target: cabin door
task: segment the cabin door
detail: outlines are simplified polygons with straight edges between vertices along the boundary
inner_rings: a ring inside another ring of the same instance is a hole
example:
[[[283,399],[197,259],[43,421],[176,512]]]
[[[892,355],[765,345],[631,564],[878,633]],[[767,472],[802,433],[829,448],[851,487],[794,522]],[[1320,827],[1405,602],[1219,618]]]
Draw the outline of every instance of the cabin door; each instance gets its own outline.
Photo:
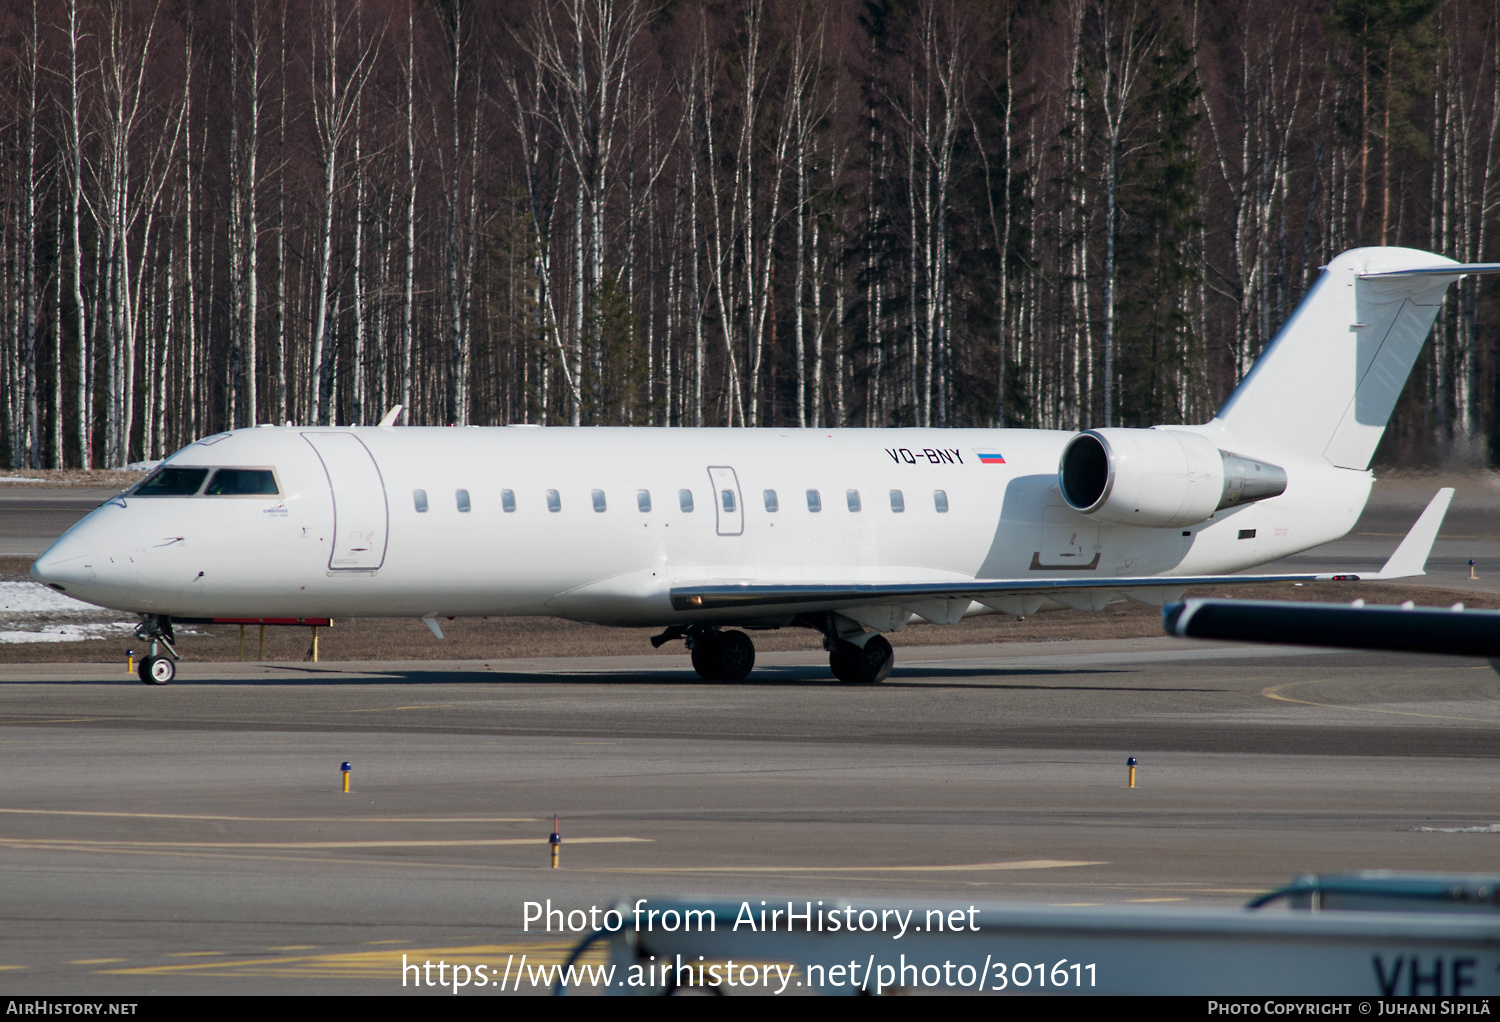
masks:
[[[387,545],[388,527],[388,506],[382,477],[373,457],[362,441],[352,433],[302,433],[321,460],[330,484],[334,508],[333,543],[328,566],[330,570],[374,571],[382,566]]]
[[[716,516],[717,534],[721,536],[741,536],[744,530],[744,518],[743,503],[736,474],[733,468],[725,466],[710,466],[708,470],[711,481]]]

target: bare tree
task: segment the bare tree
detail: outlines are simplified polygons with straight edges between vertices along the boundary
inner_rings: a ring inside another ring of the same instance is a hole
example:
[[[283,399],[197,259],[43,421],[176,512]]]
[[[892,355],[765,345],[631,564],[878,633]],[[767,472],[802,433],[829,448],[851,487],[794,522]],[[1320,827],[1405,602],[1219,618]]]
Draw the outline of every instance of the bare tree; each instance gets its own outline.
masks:
[[[329,425],[334,375],[334,351],[327,341],[330,314],[329,303],[332,286],[332,250],[339,179],[338,170],[340,152],[354,124],[359,99],[376,52],[375,40],[356,40],[353,60],[345,60],[346,71],[340,72],[340,52],[348,45],[350,15],[339,11],[339,0],[322,0],[318,11],[319,31],[312,41],[311,70],[313,118],[318,143],[322,185],[320,199],[322,217],[318,240],[319,256],[315,279],[316,296],[310,366],[312,381],[308,389],[304,417],[306,422]]]
[[[1105,427],[1114,426],[1116,277],[1116,252],[1119,212],[1119,163],[1128,120],[1132,115],[1160,32],[1151,12],[1142,8],[1142,0],[1100,0],[1098,8],[1098,43],[1101,53],[1100,99],[1103,119],[1105,214],[1103,288],[1103,390],[1102,417]]]

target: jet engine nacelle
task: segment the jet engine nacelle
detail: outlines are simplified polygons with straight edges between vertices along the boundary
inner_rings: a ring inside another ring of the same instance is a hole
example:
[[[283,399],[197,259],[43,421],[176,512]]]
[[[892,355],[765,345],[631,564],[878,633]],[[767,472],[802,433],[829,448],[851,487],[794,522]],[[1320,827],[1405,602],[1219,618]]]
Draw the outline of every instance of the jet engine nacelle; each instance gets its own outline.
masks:
[[[1068,443],[1059,462],[1060,491],[1069,505],[1079,512],[1113,523],[1152,527],[1174,527],[1201,523],[1219,510],[1277,496],[1286,490],[1286,473],[1282,468],[1219,450],[1206,436],[1181,430],[1108,428],[1081,432]]]

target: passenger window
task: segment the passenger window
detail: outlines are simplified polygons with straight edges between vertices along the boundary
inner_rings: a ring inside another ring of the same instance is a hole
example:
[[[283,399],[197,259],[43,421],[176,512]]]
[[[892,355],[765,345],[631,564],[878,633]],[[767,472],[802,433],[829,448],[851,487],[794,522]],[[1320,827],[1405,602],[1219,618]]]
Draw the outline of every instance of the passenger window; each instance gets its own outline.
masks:
[[[736,508],[736,504],[734,491],[729,489],[721,490],[721,500],[723,508],[725,512],[734,512]]]
[[[777,495],[775,489],[767,489],[763,491],[765,510],[773,513],[778,511],[779,507]]]
[[[902,491],[898,489],[894,489],[889,492],[891,509],[895,513],[899,513],[904,512],[905,508],[904,503],[904,497]]]
[[[264,469],[223,468],[216,471],[204,491],[206,495],[275,495],[279,492],[272,471]]]
[[[601,489],[594,489],[591,491],[593,508],[596,513],[602,513],[607,510],[605,492]]]
[[[456,492],[456,498],[457,510],[461,513],[468,513],[471,509],[469,490],[459,488]]]
[[[807,489],[806,495],[808,510],[815,513],[821,511],[821,501],[819,491],[815,489]]]
[[[639,512],[647,513],[652,510],[651,498],[649,490],[641,489],[637,491],[637,500]]]
[[[559,492],[553,488],[546,491],[546,499],[549,512],[555,513],[560,511],[560,499]]]
[[[938,513],[947,513],[949,509],[948,499],[945,490],[934,490],[934,502],[935,508]]]
[[[859,512],[862,508],[859,491],[854,489],[846,490],[846,496],[849,512]]]
[[[514,492],[509,489],[502,489],[501,494],[502,511],[506,513],[513,513],[516,509],[516,504]]]
[[[415,509],[418,513],[426,513],[428,510],[428,501],[425,489],[413,489],[413,497]]]
[[[691,491],[686,489],[681,489],[679,492],[679,501],[682,512],[689,513],[694,510],[694,504]]]
[[[160,469],[141,483],[133,492],[133,496],[190,496],[196,494],[210,471],[206,468],[187,468],[167,467]]]

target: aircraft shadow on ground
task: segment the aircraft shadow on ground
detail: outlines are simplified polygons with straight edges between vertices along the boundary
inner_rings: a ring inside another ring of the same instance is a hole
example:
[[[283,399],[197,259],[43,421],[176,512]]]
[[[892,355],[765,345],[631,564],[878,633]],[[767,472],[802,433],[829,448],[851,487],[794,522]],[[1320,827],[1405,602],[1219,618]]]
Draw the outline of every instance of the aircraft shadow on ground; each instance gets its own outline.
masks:
[[[539,674],[511,671],[446,671],[439,668],[389,669],[376,673],[347,674],[336,667],[271,664],[264,667],[281,675],[249,678],[193,678],[185,672],[176,685],[200,687],[376,687],[450,685],[556,685],[704,687],[837,689],[855,694],[889,690],[930,690],[935,689],[1203,693],[1223,692],[1217,688],[1187,688],[1172,686],[1149,686],[1022,683],[1000,679],[1091,677],[1134,673],[1126,668],[1072,669],[1057,668],[977,670],[958,667],[898,667],[889,680],[873,685],[850,685],[822,675],[819,667],[774,666],[762,668],[742,682],[708,681],[682,670],[613,672],[597,671]],[[133,684],[124,680],[60,680],[8,681],[3,684],[103,686]]]

